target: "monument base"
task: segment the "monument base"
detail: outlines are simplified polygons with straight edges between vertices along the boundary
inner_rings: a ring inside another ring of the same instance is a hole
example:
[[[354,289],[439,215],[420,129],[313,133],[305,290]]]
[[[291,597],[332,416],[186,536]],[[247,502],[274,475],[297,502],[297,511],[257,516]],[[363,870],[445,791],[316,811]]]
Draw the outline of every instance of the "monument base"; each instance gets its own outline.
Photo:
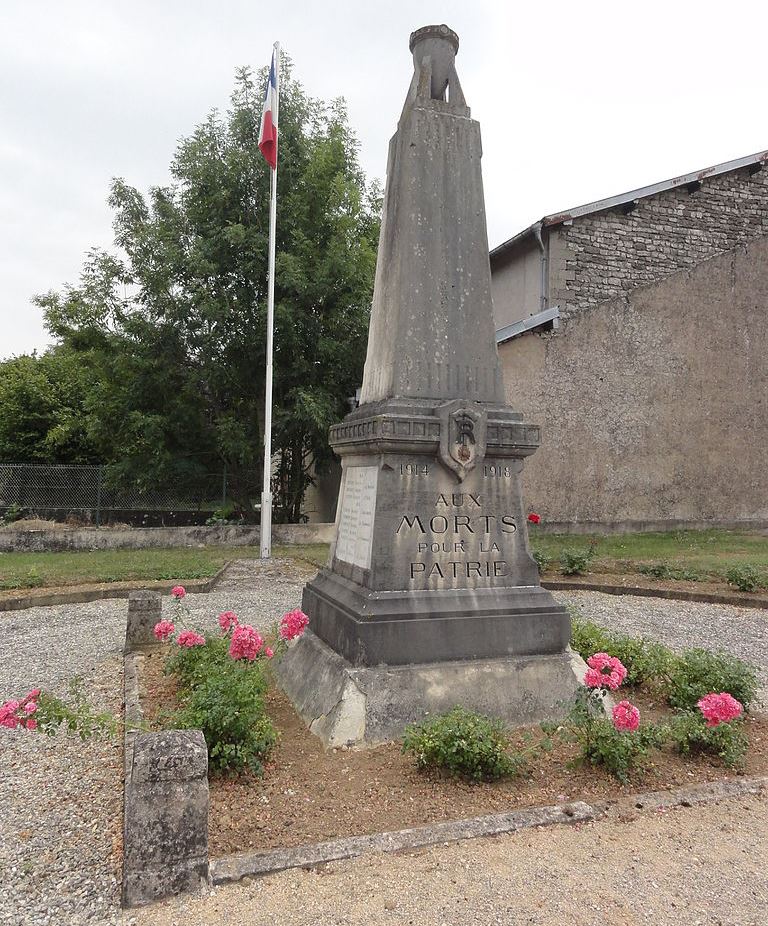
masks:
[[[477,712],[499,718],[511,725],[521,726],[565,717],[587,668],[580,656],[570,650],[554,654],[376,667],[354,667],[308,630],[286,653],[277,666],[278,681],[311,731],[328,747],[373,745],[399,738],[407,725],[450,710],[458,705]]]

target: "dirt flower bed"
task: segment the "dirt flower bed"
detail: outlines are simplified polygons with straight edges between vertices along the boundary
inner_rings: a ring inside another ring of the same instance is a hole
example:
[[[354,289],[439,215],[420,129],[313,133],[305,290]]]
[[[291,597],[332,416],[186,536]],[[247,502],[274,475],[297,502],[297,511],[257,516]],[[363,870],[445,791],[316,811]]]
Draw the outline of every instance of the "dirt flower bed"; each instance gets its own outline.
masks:
[[[620,802],[637,791],[673,788],[737,775],[714,758],[699,754],[684,758],[667,748],[655,753],[645,771],[634,773],[626,786],[621,784],[601,767],[569,767],[577,747],[556,741],[551,752],[537,753],[523,777],[473,785],[446,775],[417,771],[412,759],[402,753],[398,743],[365,750],[336,749],[325,751],[319,739],[310,733],[282,692],[273,688],[267,694],[267,706],[280,737],[261,778],[248,773],[210,778],[210,850],[214,857],[242,850],[288,847],[347,836],[366,834],[577,799]],[[146,658],[143,683],[144,704],[152,707],[151,717],[175,707],[175,679],[163,674],[164,653]],[[768,775],[768,716],[752,714],[744,722],[751,746],[741,775]],[[664,705],[636,688],[630,697],[647,719],[660,719],[669,713]],[[538,727],[514,731],[511,744],[523,748],[543,735]]]

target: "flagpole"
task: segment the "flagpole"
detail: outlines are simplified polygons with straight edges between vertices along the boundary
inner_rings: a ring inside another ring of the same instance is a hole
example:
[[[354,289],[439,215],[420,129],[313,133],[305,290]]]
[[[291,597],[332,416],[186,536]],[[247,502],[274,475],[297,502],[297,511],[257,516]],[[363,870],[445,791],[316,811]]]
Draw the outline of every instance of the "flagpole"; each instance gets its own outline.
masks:
[[[272,414],[274,301],[275,257],[277,182],[277,155],[278,137],[275,144],[275,167],[270,172],[270,214],[268,264],[267,344],[266,349],[263,483],[260,517],[261,559],[271,558],[272,520],[271,464],[272,457],[271,442]],[[277,41],[274,45],[275,53],[275,71],[276,97],[274,119],[275,125],[279,124],[279,84],[280,46]]]

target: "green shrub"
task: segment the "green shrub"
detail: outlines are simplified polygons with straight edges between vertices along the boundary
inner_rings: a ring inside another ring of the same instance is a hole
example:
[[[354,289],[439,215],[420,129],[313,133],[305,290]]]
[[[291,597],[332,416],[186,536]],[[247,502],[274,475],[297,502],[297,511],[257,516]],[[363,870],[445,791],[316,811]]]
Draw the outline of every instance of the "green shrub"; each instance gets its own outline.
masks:
[[[641,574],[646,575],[660,579],[670,579],[675,577],[675,572],[669,564],[664,562],[649,564],[642,564],[637,567],[637,571]]]
[[[637,565],[637,573],[660,579],[690,581],[701,581],[702,575],[694,570],[683,568],[676,568],[663,561],[659,563]]]
[[[565,575],[583,575],[587,570],[589,565],[595,554],[594,548],[583,548],[579,549],[571,548],[562,551],[559,560],[561,573]]]
[[[590,621],[583,619],[579,614],[572,611],[572,630],[571,645],[585,660],[597,652],[606,652],[620,659],[627,670],[626,684],[635,685],[651,682],[665,683],[676,665],[677,657],[668,647],[645,639],[607,630]]]
[[[202,729],[207,745],[210,765],[213,771],[239,770],[246,767],[258,774],[263,773],[263,763],[277,740],[277,734],[265,710],[263,695],[266,685],[260,663],[248,664],[229,660],[229,663],[218,664],[212,661],[207,663],[205,676],[194,684],[183,699],[182,707],[175,719],[176,724],[182,728]],[[204,651],[207,647],[193,647],[188,650]]]
[[[545,723],[541,724],[544,734],[556,736],[564,741],[577,744],[580,750],[575,762],[602,766],[621,782],[626,783],[632,771],[643,766],[651,749],[662,747],[668,736],[668,728],[653,724],[641,724],[636,731],[619,731],[605,715],[601,699],[592,691],[582,687],[578,692],[575,704],[562,724]]]
[[[540,574],[544,573],[553,560],[549,555],[540,550],[534,548],[531,554],[537,565],[539,573]]]
[[[763,584],[759,573],[756,567],[750,564],[744,564],[730,567],[728,570],[726,576],[728,583],[745,592],[753,592],[758,590]]]
[[[670,738],[676,749],[685,755],[695,752],[704,752],[718,756],[725,765],[734,768],[743,768],[749,743],[741,720],[735,720],[712,727],[708,727],[701,713],[697,711],[686,711],[673,718],[670,728]]]
[[[721,653],[713,653],[705,649],[697,648],[686,651],[677,659],[671,675],[668,700],[671,706],[683,710],[694,711],[699,699],[711,692],[728,692],[747,709],[756,696],[758,688],[757,672],[751,665],[736,657]]]
[[[604,718],[592,718],[586,726],[577,724],[572,728],[574,738],[580,747],[579,760],[594,765],[601,765],[622,783],[627,783],[631,772],[643,766],[647,759],[650,749],[661,747],[667,738],[667,731],[665,727],[652,724],[641,724],[636,732],[623,732],[616,730],[611,720]]]
[[[510,754],[508,741],[503,724],[499,721],[456,707],[448,713],[408,727],[403,738],[403,752],[412,754],[419,769],[439,768],[474,781],[491,780],[521,773],[527,761],[521,754]]]

